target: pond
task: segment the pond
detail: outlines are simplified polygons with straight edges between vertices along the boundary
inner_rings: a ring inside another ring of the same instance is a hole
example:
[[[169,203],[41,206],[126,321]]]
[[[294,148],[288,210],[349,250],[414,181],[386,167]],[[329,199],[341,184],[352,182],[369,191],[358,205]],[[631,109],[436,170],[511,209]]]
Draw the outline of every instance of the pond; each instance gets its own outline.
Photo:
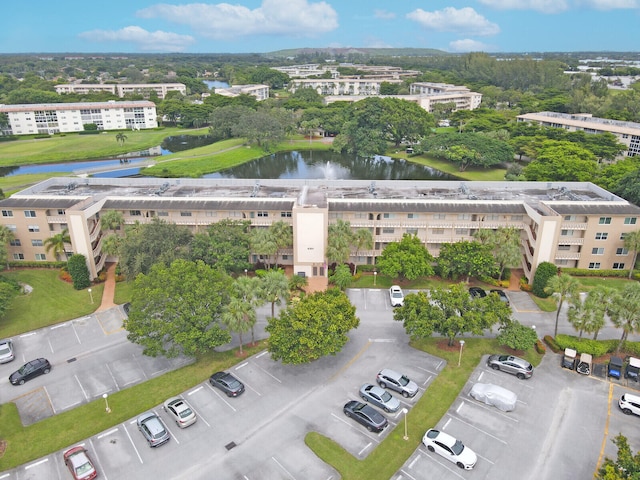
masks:
[[[428,167],[412,163],[402,159],[392,159],[391,157],[378,155],[370,158],[366,158],[326,151],[293,151],[269,155],[223,171],[203,176],[204,178],[309,179],[322,179],[337,180],[342,179],[377,180],[455,180],[456,177]]]

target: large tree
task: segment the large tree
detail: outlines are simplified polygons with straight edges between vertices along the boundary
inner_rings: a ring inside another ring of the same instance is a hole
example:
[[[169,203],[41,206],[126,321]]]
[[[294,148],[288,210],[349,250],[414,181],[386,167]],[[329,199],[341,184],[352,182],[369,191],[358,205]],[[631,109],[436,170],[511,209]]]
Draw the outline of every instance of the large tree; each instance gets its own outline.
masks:
[[[490,277],[494,275],[498,272],[498,266],[494,257],[490,246],[478,242],[460,241],[461,242],[443,244],[440,249],[440,253],[437,259],[438,266],[443,277],[448,278],[456,279],[460,277],[466,277],[467,283],[471,277]]]
[[[615,351],[619,351],[630,333],[636,333],[640,331],[640,283],[633,282],[626,285],[621,292],[615,295],[608,310],[609,315],[615,326],[622,329],[623,333]]]
[[[479,133],[437,133],[426,138],[421,142],[420,149],[435,156],[447,159],[458,164],[461,171],[470,166],[482,167],[487,168],[499,164],[513,161],[514,155],[514,150],[507,142]]]
[[[242,357],[243,354],[243,339],[242,334],[252,330],[256,322],[257,317],[255,308],[249,303],[240,298],[231,296],[228,304],[223,307],[221,318],[222,323],[228,327],[232,331],[238,333],[239,339],[239,352]]]
[[[289,282],[284,272],[278,268],[273,270],[269,270],[265,275],[261,277],[258,290],[258,297],[263,301],[271,304],[271,317],[275,317],[275,305],[280,305],[287,302],[290,294],[289,287]]]
[[[0,264],[4,265],[6,263],[7,270],[9,267],[8,248],[8,244],[15,239],[15,234],[13,230],[4,225],[0,225]]]
[[[115,233],[124,223],[124,217],[121,211],[114,210],[108,210],[101,214],[100,220],[101,228],[104,230],[109,230]]]
[[[512,349],[525,351],[533,347],[538,340],[537,333],[533,328],[523,325],[517,321],[513,320],[500,328],[500,332],[497,336],[497,340],[501,345],[505,345]]]
[[[523,173],[528,181],[590,181],[597,176],[598,168],[597,159],[595,155],[585,148],[571,142],[545,141],[535,160],[525,167]]]
[[[510,320],[511,310],[494,295],[478,299],[472,299],[464,283],[452,285],[450,289],[440,288],[431,289],[428,293],[423,291],[407,295],[404,300],[404,305],[394,310],[394,320],[401,321],[408,335],[413,339],[426,338],[436,332],[449,339],[449,345],[453,345],[456,336],[465,333],[471,333],[477,335],[482,335],[485,329],[489,329],[496,324],[506,325]]]
[[[479,229],[473,237],[481,243],[490,246],[493,255],[498,266],[499,271],[498,278],[503,279],[504,272],[507,267],[513,267],[517,266],[521,259],[520,244],[520,230],[514,227],[502,227],[494,230],[488,229]]]
[[[129,316],[124,323],[130,341],[139,344],[144,348],[143,353],[152,357],[163,355],[170,358],[180,355],[193,356],[210,351],[216,347],[228,343],[231,338],[229,332],[220,326],[221,315],[229,301],[229,287],[232,281],[226,274],[199,261],[195,262],[179,259],[168,266],[162,263],[155,264],[147,274],[140,274],[135,280]]]
[[[598,480],[637,480],[640,476],[640,453],[633,453],[629,445],[627,438],[620,433],[611,441],[617,446],[617,459],[613,459],[606,457],[602,465],[599,469],[595,477]]]
[[[45,250],[48,252],[52,252],[56,260],[59,260],[60,255],[65,254],[65,244],[72,242],[69,235],[68,229],[65,229],[60,232],[48,238],[44,241]]]
[[[567,301],[575,303],[575,297],[579,294],[578,289],[580,284],[577,279],[565,273],[561,273],[550,278],[546,283],[545,292],[551,295],[556,299],[557,305],[555,320],[554,337],[557,336],[559,315],[565,301]]]
[[[333,288],[326,291],[313,293],[302,298],[280,313],[279,318],[271,318],[266,329],[270,335],[268,349],[275,361],[280,360],[286,364],[299,364],[308,363],[328,355],[335,355],[341,350],[348,340],[347,332],[359,326],[359,320],[355,314],[355,308],[350,302],[346,294],[337,289]]]
[[[190,259],[195,260],[201,260],[226,272],[241,272],[251,267],[249,260],[250,250],[250,220],[239,221],[230,219],[224,219],[210,225],[205,233],[199,233],[195,235],[191,244]]]
[[[434,274],[432,263],[433,257],[424,246],[416,235],[404,234],[402,239],[398,242],[392,242],[387,245],[377,260],[377,265],[382,274],[395,278],[414,280],[421,276],[429,276]]]

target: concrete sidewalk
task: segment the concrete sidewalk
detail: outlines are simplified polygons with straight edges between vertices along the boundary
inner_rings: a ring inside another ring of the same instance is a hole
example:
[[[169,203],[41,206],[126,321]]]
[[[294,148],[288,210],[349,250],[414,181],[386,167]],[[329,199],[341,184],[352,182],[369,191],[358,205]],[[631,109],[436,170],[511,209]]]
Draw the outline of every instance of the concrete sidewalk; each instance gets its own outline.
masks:
[[[107,269],[107,276],[104,287],[103,291],[102,300],[100,307],[95,312],[100,312],[118,306],[114,301],[116,282],[116,263],[109,263]]]

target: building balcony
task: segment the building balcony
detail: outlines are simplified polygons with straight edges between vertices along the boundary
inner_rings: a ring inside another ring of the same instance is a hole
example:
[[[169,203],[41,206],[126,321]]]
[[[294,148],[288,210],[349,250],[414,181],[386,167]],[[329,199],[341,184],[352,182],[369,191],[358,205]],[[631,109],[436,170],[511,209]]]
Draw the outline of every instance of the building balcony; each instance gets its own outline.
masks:
[[[581,252],[568,252],[565,251],[561,252],[556,252],[555,259],[558,260],[580,260],[581,256]]]
[[[561,224],[561,229],[566,230],[586,230],[588,225],[585,223],[567,222]]]
[[[46,219],[47,219],[47,223],[52,224],[58,224],[67,223],[67,220],[65,216],[47,216]]]
[[[564,236],[560,236],[558,240],[558,244],[563,245],[583,245],[584,243],[584,238],[576,238]]]

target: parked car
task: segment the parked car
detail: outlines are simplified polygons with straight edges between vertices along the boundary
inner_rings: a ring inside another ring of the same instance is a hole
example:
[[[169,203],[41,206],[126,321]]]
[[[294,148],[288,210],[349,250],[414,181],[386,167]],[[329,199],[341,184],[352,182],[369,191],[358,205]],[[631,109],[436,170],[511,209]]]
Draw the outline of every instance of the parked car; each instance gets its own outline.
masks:
[[[382,369],[377,375],[377,383],[382,388],[388,388],[400,393],[406,398],[415,396],[418,391],[418,385],[406,376],[390,369]]]
[[[498,295],[499,299],[503,302],[508,306],[510,305],[510,301],[507,295],[503,290],[499,289],[492,289],[488,292],[490,293],[494,293]]]
[[[217,372],[210,376],[209,382],[213,386],[219,388],[226,393],[227,396],[232,397],[236,397],[243,393],[245,389],[244,384],[231,374],[227,372]]]
[[[470,448],[466,447],[463,443],[446,433],[433,429],[429,429],[425,434],[422,441],[426,448],[431,452],[435,452],[455,464],[460,468],[470,470],[474,467],[477,462],[477,455]]]
[[[474,298],[482,298],[486,297],[487,294],[486,294],[485,290],[479,287],[470,287],[469,290],[470,295]]]
[[[640,415],[640,397],[636,395],[625,393],[620,397],[619,402],[619,407],[625,414],[629,415],[631,414]]]
[[[621,378],[623,367],[623,362],[621,358],[614,356],[610,357],[610,358],[607,370],[607,376],[619,379]]]
[[[170,440],[170,435],[164,424],[158,415],[152,412],[148,412],[141,415],[137,418],[137,424],[139,429],[148,443],[150,447],[157,447],[166,443]]]
[[[401,288],[396,285],[389,288],[390,302],[392,307],[403,306],[404,302],[404,295]]]
[[[469,393],[471,397],[478,401],[497,408],[502,411],[507,412],[514,410],[516,406],[517,399],[517,395],[513,392],[500,386],[492,384],[475,383]]]
[[[196,422],[197,418],[195,413],[184,399],[180,397],[172,397],[164,401],[163,408],[172,418],[180,428],[185,428]]]
[[[51,366],[48,360],[44,358],[39,358],[26,363],[19,369],[11,374],[9,378],[11,384],[16,385],[23,385],[27,381],[43,374],[47,374],[51,371]]]
[[[640,359],[633,357],[629,357],[628,364],[626,365],[624,377],[633,380],[637,382],[640,381],[639,375],[640,371]]]
[[[344,405],[343,410],[346,416],[351,418],[367,428],[369,431],[376,432],[380,432],[386,428],[388,424],[388,421],[385,416],[369,405],[356,401],[350,401]]]
[[[400,407],[400,401],[381,387],[371,384],[364,384],[360,389],[360,397],[366,402],[370,402],[388,412],[396,412]]]
[[[97,471],[86,449],[81,446],[76,446],[64,452],[63,456],[64,462],[75,480],[91,480],[97,478]]]
[[[577,350],[569,348],[565,348],[561,363],[562,368],[567,368],[574,371],[576,364],[576,360]]]
[[[506,355],[492,355],[488,358],[487,365],[495,370],[499,370],[516,375],[520,379],[529,379],[533,374],[533,366],[525,360],[514,356]]]
[[[0,364],[12,362],[15,358],[13,344],[9,338],[4,340],[0,340]]]

